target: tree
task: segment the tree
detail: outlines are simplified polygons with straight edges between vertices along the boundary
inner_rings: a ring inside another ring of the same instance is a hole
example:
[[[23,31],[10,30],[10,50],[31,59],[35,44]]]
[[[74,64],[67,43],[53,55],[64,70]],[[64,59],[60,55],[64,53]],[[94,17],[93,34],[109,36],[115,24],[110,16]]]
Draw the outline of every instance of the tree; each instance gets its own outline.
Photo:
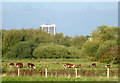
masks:
[[[72,38],[68,36],[64,36],[66,37],[62,37],[59,42],[60,45],[69,46],[70,46],[70,42]]]
[[[75,46],[79,48],[80,49],[81,49],[83,44],[87,41],[87,37],[82,36],[84,35],[78,36],[76,35],[70,42],[70,46]]]
[[[67,48],[67,47],[61,45],[53,44],[49,44],[51,43],[47,44],[42,44],[44,45],[40,44],[38,47],[38,48],[35,49],[33,53],[33,56],[37,58],[70,58],[69,52]]]
[[[56,33],[54,36],[54,42],[55,44],[59,44],[59,43],[61,39],[62,37],[63,39],[63,33]]]
[[[82,54],[86,56],[90,56],[88,58],[92,59],[93,60],[97,60],[98,58],[99,53],[104,49],[107,48],[112,48],[116,46],[117,46],[117,42],[118,38],[117,39],[118,35],[118,27],[111,27],[104,25],[100,26],[98,26],[96,31],[95,29],[91,34],[90,38],[92,38],[92,39],[90,42],[89,40],[83,44],[83,46],[80,54]]]
[[[21,42],[16,45],[14,45],[16,46],[12,48],[10,52],[7,53],[5,57],[10,58],[33,58],[33,54],[32,56],[33,51],[35,48],[34,42],[28,41],[26,42]]]

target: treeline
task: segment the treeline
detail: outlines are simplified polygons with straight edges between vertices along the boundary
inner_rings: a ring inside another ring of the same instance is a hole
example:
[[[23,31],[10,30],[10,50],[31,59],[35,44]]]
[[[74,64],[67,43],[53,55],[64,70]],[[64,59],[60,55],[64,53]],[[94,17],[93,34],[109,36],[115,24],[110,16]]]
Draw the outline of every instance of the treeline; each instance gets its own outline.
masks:
[[[95,30],[90,34],[91,41],[89,40],[89,36],[82,36],[84,35],[72,37],[67,36],[63,36],[63,33],[56,33],[55,35],[51,35],[48,33],[39,29],[25,29],[17,30],[13,29],[9,30],[2,30],[2,52],[3,58],[87,58],[94,61],[95,60],[103,62],[111,62],[118,63],[119,59],[117,55],[118,52],[120,52],[116,49],[118,49],[118,27],[111,27],[104,25],[97,27],[97,30]],[[107,54],[105,51],[103,50],[107,50]],[[112,52],[110,51],[113,50]],[[107,58],[108,57],[110,58]]]

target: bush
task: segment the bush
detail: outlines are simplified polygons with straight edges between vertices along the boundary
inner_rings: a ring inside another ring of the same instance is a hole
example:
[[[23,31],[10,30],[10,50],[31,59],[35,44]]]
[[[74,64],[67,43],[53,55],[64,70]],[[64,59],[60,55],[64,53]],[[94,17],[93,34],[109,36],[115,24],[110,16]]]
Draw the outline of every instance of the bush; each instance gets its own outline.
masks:
[[[2,73],[7,73],[8,71],[7,66],[3,66],[2,69]]]
[[[88,41],[87,42],[83,44],[83,46],[80,53],[80,56],[83,56],[87,58],[90,59],[90,56],[92,59],[91,60],[95,60],[96,58],[93,58],[93,57],[97,57],[97,53],[99,48],[99,42],[98,41]],[[89,58],[88,57],[89,57]]]
[[[111,62],[115,64],[118,63],[120,63],[120,57],[119,59],[120,52],[119,48],[120,50],[120,46],[116,46],[112,48],[106,48],[101,51],[98,56],[98,60],[101,62],[111,63],[109,62]]]
[[[73,46],[68,48],[70,55],[71,58],[81,58],[80,54],[80,50],[76,47]]]
[[[13,47],[11,51],[7,53],[6,57],[9,58],[33,58],[33,55],[32,54],[35,47],[33,42],[28,42],[30,41],[26,42],[22,42],[18,43],[14,48]]]
[[[67,47],[61,45],[53,44],[42,44],[44,45],[40,44],[38,47],[38,48],[35,49],[33,53],[33,56],[37,58],[70,58],[70,55],[68,54],[70,54],[68,49],[67,48]]]

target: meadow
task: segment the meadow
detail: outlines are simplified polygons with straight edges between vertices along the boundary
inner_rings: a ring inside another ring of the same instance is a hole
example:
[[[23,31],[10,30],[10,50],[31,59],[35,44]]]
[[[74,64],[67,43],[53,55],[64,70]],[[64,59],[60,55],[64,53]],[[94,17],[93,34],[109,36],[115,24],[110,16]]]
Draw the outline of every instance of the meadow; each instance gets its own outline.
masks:
[[[2,80],[5,81],[118,81],[118,65],[116,64],[112,64],[111,62],[110,74],[110,78],[107,78],[107,68],[104,66],[108,64],[103,63],[95,62],[93,62],[89,60],[85,59],[30,59],[21,59],[23,60],[17,59],[3,59],[2,66],[7,68],[6,74],[4,73],[3,72]],[[77,72],[78,76],[76,78],[75,75],[75,70],[74,68],[64,69],[63,66],[67,63],[71,63],[76,65],[81,64],[81,67],[79,68],[77,68]],[[17,76],[17,74],[18,72],[16,67],[10,68],[9,69],[9,65],[10,63],[14,63],[16,64],[18,62],[22,62],[23,64],[23,68],[20,69],[20,76]],[[36,67],[36,69],[29,68],[27,67],[27,63],[34,63]],[[45,68],[47,68],[48,77],[46,79],[45,74]],[[90,64],[95,63],[96,63],[96,67],[94,67]]]

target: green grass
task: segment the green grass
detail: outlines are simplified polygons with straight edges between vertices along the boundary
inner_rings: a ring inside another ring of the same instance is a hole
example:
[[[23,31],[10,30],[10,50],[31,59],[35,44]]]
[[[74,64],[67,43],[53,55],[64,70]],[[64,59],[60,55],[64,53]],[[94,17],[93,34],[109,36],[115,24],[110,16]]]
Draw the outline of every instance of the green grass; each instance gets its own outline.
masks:
[[[50,78],[39,77],[25,76],[19,76],[21,77],[15,76],[17,77],[5,76],[7,77],[2,77],[2,80],[5,81],[118,81],[118,78],[89,78],[91,77],[87,78],[58,78],[52,77],[54,78],[48,77]]]
[[[4,65],[8,64],[9,66],[9,63],[14,63],[16,64],[18,62],[22,62],[24,67],[25,68],[23,68],[20,70],[27,68],[25,69],[29,69],[27,67],[27,63],[34,63],[36,67],[36,69],[43,68],[44,70],[47,66],[48,70],[48,72],[52,70],[53,69],[63,69],[63,65],[65,65],[67,63],[71,63],[77,65],[77,64],[81,64],[83,66],[77,70],[82,69],[87,71],[87,73],[91,70],[95,70],[95,72],[97,72],[101,70],[105,70],[106,69],[105,66],[107,64],[96,62],[95,62],[97,66],[97,68],[88,68],[88,65],[90,65],[94,62],[84,59],[30,59],[32,60],[28,59],[21,59],[23,60],[19,59],[3,59],[2,65],[6,66]],[[50,76],[47,78],[39,76],[41,75],[29,76],[19,76],[21,77],[16,76],[12,77],[14,76],[6,76],[2,77],[2,80],[5,81],[116,81],[119,79],[116,77],[115,79],[114,77],[106,78],[106,73],[103,73],[105,74],[100,77],[96,77],[92,78],[93,77],[87,77],[87,74],[85,79],[85,77],[77,78],[64,78],[64,75],[63,78],[59,77],[61,78],[56,77],[56,79],[53,75],[52,79]],[[119,65],[115,64],[111,64],[111,69],[109,69],[115,71],[115,74],[113,74],[117,76],[118,74],[117,71],[117,66]],[[14,70],[17,68],[9,68],[8,66],[8,71]]]
[[[82,65],[82,69],[83,68],[89,67],[87,66],[90,65],[94,62],[88,60],[76,59],[30,59],[32,60],[28,59],[21,59],[23,60],[19,59],[6,59],[2,60],[5,61],[1,64],[3,65],[7,63],[8,64],[14,62],[12,63],[22,62],[24,65],[24,67],[27,67],[27,63],[31,63],[30,62],[35,64],[37,68],[41,68],[40,67],[44,68],[49,67],[49,69],[53,69],[55,67],[57,69],[62,69],[64,64],[69,63],[76,64],[74,65],[81,64]],[[105,67],[106,64],[102,63],[98,63],[97,61],[97,67]],[[117,68],[118,65],[115,65],[111,64],[111,68]]]

